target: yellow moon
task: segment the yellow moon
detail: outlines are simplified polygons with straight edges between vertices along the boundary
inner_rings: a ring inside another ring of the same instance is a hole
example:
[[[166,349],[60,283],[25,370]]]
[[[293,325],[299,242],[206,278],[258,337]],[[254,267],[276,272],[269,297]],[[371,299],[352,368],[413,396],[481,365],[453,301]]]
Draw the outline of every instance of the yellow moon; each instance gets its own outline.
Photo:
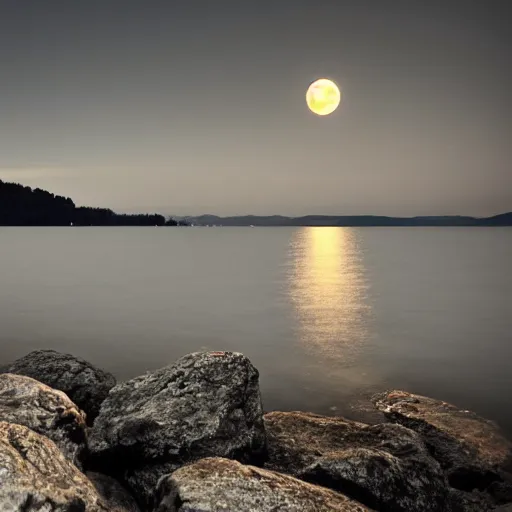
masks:
[[[339,106],[341,99],[341,93],[337,85],[333,81],[326,79],[318,79],[309,86],[306,95],[306,101],[309,108],[315,114],[322,116],[328,115],[334,112]]]

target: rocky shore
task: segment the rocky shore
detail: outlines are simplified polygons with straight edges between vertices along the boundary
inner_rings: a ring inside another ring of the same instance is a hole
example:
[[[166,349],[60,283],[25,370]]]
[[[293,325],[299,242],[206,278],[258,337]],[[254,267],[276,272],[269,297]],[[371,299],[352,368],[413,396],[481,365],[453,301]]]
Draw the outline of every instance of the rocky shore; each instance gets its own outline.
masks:
[[[113,376],[74,356],[46,350],[35,351],[5,367],[0,375],[0,512],[151,512],[325,512],[331,511],[462,512],[512,511],[512,445],[494,423],[447,403],[402,391],[386,391],[373,397],[374,406],[385,415],[386,423],[370,425],[338,417],[327,417],[305,412],[263,412],[257,370],[243,354],[228,352],[192,353],[165,367],[117,385]]]

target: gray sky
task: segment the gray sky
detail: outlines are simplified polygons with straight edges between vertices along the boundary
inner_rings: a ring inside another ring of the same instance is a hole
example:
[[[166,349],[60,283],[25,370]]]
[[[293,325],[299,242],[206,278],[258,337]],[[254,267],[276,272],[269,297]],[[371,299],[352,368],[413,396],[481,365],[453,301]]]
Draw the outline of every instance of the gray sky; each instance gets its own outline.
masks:
[[[46,189],[72,198],[77,204],[110,207],[119,211],[155,211],[178,214],[387,214],[391,215],[460,214],[486,215],[512,210],[512,106],[511,39],[505,1],[337,0],[0,0],[0,178]],[[320,118],[307,111],[304,94],[311,81],[324,76],[335,80],[343,90],[343,106],[331,116]]]

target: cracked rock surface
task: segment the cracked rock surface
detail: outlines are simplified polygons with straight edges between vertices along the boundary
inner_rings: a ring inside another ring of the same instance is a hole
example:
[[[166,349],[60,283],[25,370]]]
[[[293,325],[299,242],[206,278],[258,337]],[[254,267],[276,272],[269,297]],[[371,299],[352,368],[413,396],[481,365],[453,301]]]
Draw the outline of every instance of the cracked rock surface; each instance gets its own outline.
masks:
[[[0,422],[0,510],[7,512],[109,512],[109,508],[105,505],[88,479],[71,463],[63,455],[53,441],[34,432],[25,426]]]
[[[159,483],[156,495],[156,512],[231,512],[240,511],[265,512],[364,512],[370,509],[334,491],[304,482],[289,476],[250,466],[243,465],[238,462],[221,458],[207,458],[182,468],[162,478]]]
[[[382,511],[411,512],[441,511],[445,509],[449,492],[445,478],[439,465],[429,454],[419,435],[413,431],[402,426],[390,424],[368,425],[336,417],[328,417],[302,412],[271,412],[264,416],[268,443],[269,458],[266,467],[339,491],[372,508]]]
[[[17,360],[7,367],[7,372],[31,377],[53,388],[64,392],[81,409],[86,413],[88,425],[92,423],[99,411],[101,404],[117,381],[112,375],[95,367],[88,362],[80,358],[52,350],[36,350]]]
[[[504,437],[497,425],[490,421],[480,417],[471,411],[462,410],[449,403],[410,393],[395,390],[377,394],[373,399],[376,407],[384,413],[388,420],[405,426],[417,432],[424,441],[433,457],[438,461],[446,474],[451,486],[462,491],[484,491],[498,504],[512,501],[512,443]]]
[[[113,388],[104,402],[92,430],[89,446],[95,462],[113,476],[123,467],[122,474],[117,475],[147,504],[151,502],[151,496],[159,478],[192,461],[202,458],[216,456],[235,459],[249,463],[256,462],[265,454],[265,436],[257,371],[246,357],[239,353],[225,352],[202,352],[187,355],[171,365],[120,384]]]
[[[69,398],[63,392],[55,390],[31,378],[7,373],[8,374],[0,374],[0,421],[24,425],[32,430],[53,440],[67,459],[81,468],[82,457],[86,449],[86,431],[85,416]]]

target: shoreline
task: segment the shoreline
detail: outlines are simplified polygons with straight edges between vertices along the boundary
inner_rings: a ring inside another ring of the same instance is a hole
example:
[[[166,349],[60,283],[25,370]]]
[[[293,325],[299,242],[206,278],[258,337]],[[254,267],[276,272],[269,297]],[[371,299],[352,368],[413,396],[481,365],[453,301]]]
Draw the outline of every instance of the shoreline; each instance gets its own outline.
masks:
[[[0,505],[8,503],[12,510],[23,510],[20,495],[35,501],[42,491],[46,499],[71,503],[81,500],[86,511],[138,512],[191,510],[188,505],[199,507],[192,510],[214,511],[222,495],[228,510],[270,511],[270,503],[282,503],[280,510],[337,511],[391,510],[399,512],[490,511],[512,502],[512,445],[494,423],[448,403],[399,390],[384,391],[373,395],[371,402],[384,421],[369,423],[305,412],[264,412],[259,386],[259,373],[244,355],[234,352],[196,352],[183,357],[172,364],[118,384],[113,376],[82,359],[51,350],[35,350],[0,371],[0,462],[7,461],[8,472],[0,475]],[[13,435],[22,441],[37,469],[24,468],[12,448]],[[48,462],[41,466],[43,453],[52,453]],[[70,475],[81,485],[65,483]],[[61,483],[56,488],[47,471]],[[29,471],[31,484],[26,487],[26,479]]]

